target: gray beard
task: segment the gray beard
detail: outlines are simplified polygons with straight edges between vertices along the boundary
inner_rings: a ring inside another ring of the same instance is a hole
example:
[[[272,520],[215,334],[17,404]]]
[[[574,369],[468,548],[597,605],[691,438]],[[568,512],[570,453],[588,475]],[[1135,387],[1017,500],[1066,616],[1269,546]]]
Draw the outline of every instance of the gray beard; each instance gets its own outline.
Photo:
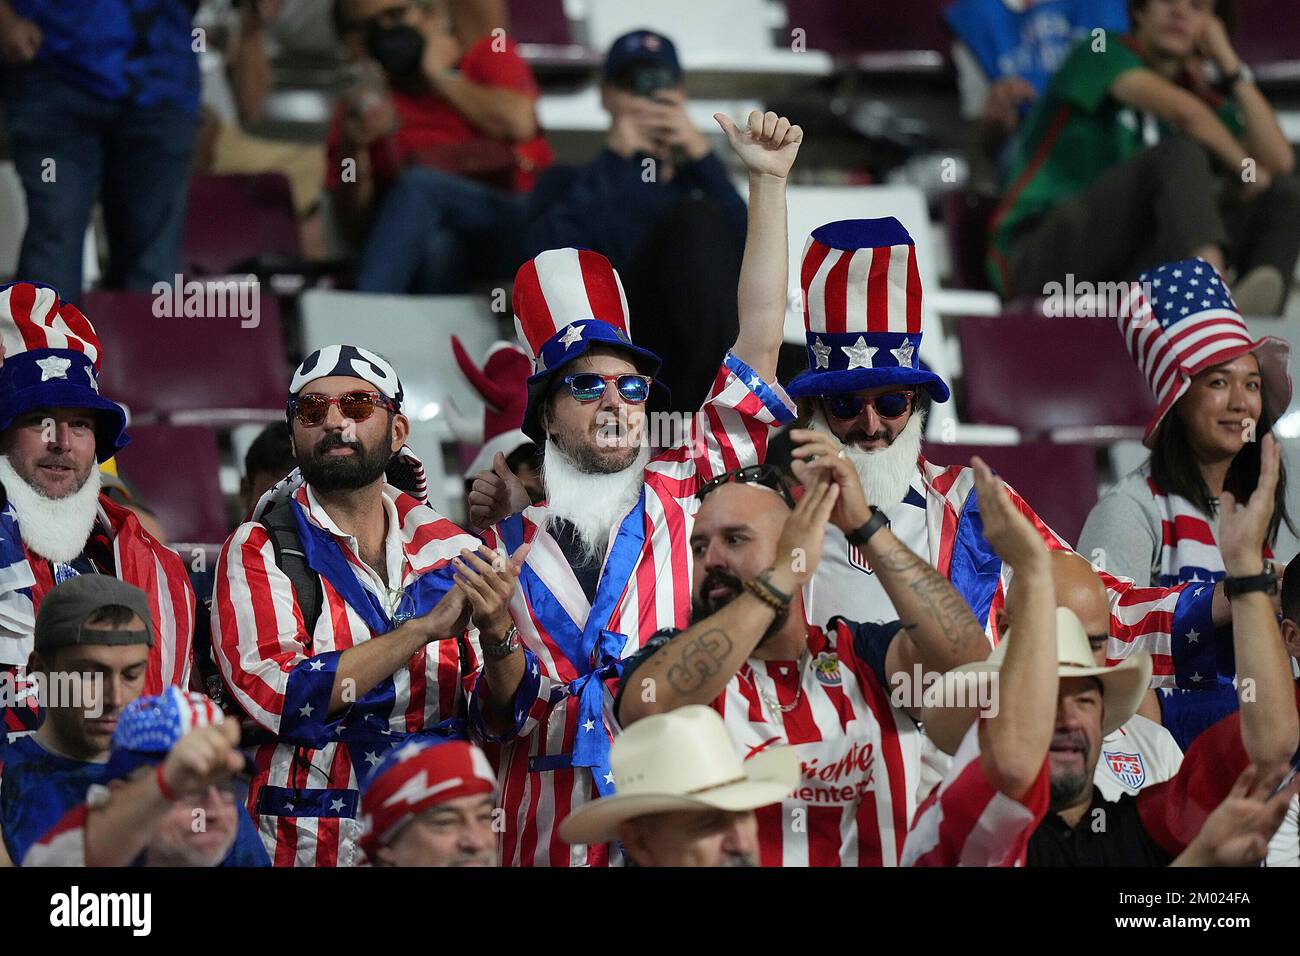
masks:
[[[82,553],[98,516],[98,498],[101,486],[101,476],[98,467],[93,467],[87,479],[77,491],[58,500],[47,497],[19,476],[5,456],[0,456],[0,481],[17,516],[20,533],[25,545],[44,558],[61,563],[70,562]]]
[[[586,563],[602,563],[609,544],[610,534],[637,501],[644,486],[644,470],[651,456],[648,445],[643,444],[633,462],[621,471],[610,473],[593,473],[584,471],[551,439],[544,445],[543,474],[547,497],[547,517],[564,519],[574,526]]]
[[[869,504],[884,507],[901,502],[906,496],[915,476],[924,432],[924,415],[915,411],[893,443],[881,449],[866,451],[851,445],[844,445],[846,455],[857,471],[863,488],[865,499]],[[820,409],[813,414],[809,427],[820,432],[832,433]]]

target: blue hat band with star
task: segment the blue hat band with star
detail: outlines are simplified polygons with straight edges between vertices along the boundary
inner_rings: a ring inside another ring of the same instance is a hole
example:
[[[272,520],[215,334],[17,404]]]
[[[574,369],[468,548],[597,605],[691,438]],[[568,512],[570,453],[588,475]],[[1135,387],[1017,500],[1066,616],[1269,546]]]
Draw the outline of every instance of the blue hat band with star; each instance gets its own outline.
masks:
[[[641,373],[653,377],[653,386],[666,395],[669,390],[655,377],[662,365],[662,359],[653,352],[632,344],[626,332],[604,321],[592,318],[580,320],[572,323],[544,343],[536,359],[535,366],[537,371],[527,379],[528,400],[521,429],[529,438],[539,443],[545,440],[546,435],[540,424],[539,415],[542,404],[552,391],[553,383],[560,377],[567,366],[595,346],[606,346],[627,353]]]
[[[106,461],[128,444],[125,409],[99,394],[98,378],[92,360],[80,351],[65,349],[35,349],[4,358],[0,368],[0,431],[9,428],[16,419],[31,412],[48,409],[89,409],[96,414],[96,457],[101,462]]]
[[[898,332],[853,332],[843,333],[807,332],[808,369],[793,379],[785,389],[791,397],[802,397],[845,393],[890,386],[920,386],[925,388],[935,402],[946,402],[950,396],[949,388],[938,375],[923,366],[919,357],[922,335],[918,333]]]

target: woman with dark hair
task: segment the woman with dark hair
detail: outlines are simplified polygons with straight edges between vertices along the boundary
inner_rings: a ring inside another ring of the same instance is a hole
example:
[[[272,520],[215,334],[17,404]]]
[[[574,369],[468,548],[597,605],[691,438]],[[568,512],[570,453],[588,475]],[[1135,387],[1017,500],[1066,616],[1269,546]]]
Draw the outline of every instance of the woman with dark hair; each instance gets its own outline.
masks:
[[[1151,459],[1125,477],[1095,505],[1081,533],[1078,551],[1109,572],[1155,587],[1216,582],[1225,576],[1218,545],[1219,497],[1228,491],[1238,503],[1246,501],[1260,478],[1261,441],[1288,406],[1291,396],[1287,343],[1277,338],[1251,339],[1221,281],[1206,262],[1194,259],[1162,266],[1141,277],[1151,292],[1151,312],[1135,309],[1135,318],[1121,320],[1126,343],[1157,397],[1157,409],[1143,436]],[[1201,674],[1206,690],[1177,691],[1160,696],[1160,718],[1184,750],[1200,731],[1238,706],[1231,674]],[[1285,506],[1285,466],[1276,488],[1276,503],[1264,559],[1269,559],[1282,523],[1296,533]],[[1190,290],[1194,280],[1211,307],[1189,313],[1179,284]],[[1200,637],[1193,628],[1184,639],[1196,642]]]

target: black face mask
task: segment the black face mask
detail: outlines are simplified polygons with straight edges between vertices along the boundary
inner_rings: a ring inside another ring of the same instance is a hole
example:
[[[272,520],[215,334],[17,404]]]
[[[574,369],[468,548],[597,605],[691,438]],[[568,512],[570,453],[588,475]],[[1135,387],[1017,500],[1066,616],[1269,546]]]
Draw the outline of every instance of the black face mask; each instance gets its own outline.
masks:
[[[371,26],[366,35],[366,46],[369,53],[381,66],[387,75],[396,78],[408,78],[419,70],[426,42],[423,34],[410,25],[400,24],[392,27]]]

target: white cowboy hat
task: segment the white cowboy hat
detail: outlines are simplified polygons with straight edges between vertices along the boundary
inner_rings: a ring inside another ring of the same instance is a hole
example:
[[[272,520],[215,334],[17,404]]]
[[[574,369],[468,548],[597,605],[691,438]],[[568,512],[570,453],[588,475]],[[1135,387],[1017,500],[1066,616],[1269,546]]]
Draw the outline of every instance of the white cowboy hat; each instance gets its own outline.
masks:
[[[559,836],[568,843],[597,844],[616,840],[621,822],[654,813],[708,809],[746,811],[779,802],[793,791],[799,781],[800,762],[793,748],[785,746],[767,748],[742,763],[721,717],[708,706],[691,705],[640,720],[615,738],[609,755],[617,793],[585,804],[560,823]]]
[[[1058,678],[1095,677],[1101,683],[1103,698],[1102,736],[1109,734],[1127,722],[1136,712],[1150,684],[1152,673],[1151,655],[1147,653],[1134,653],[1115,666],[1097,666],[1086,631],[1074,612],[1064,607],[1056,607]],[[945,684],[954,683],[958,675],[968,673],[993,673],[1001,669],[1012,634],[1009,629],[987,659],[958,666],[944,675]],[[945,700],[957,699],[955,692],[945,689]]]

